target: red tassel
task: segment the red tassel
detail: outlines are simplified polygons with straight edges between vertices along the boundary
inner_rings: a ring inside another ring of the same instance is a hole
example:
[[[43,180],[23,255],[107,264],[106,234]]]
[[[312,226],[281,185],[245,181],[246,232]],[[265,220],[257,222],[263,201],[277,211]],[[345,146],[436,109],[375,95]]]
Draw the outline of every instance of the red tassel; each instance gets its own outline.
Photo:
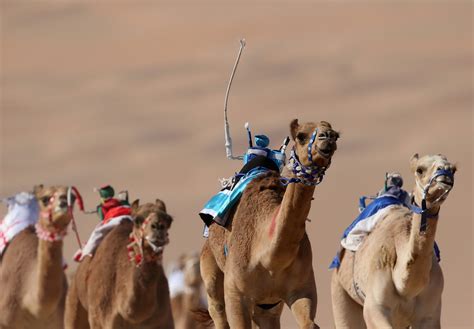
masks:
[[[138,254],[136,255],[135,256],[135,260],[136,264],[140,264],[142,261],[142,255]]]

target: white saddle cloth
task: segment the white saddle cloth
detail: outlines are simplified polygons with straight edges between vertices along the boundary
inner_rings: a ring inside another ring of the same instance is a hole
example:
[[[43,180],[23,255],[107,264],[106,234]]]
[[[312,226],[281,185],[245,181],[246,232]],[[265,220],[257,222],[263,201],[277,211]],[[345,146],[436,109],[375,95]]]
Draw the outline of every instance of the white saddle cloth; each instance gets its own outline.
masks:
[[[347,237],[341,240],[341,245],[346,249],[353,251],[357,251],[359,247],[362,243],[366,236],[370,234],[373,230],[379,221],[384,219],[390,212],[394,207],[399,207],[399,205],[390,205],[380,210],[373,215],[362,220],[354,226],[350,233],[347,236]]]
[[[105,224],[100,223],[95,227],[88,240],[84,247],[76,252],[76,256],[74,257],[76,261],[81,261],[87,256],[93,257],[92,256],[100,243],[111,230],[115,227],[120,224],[123,219],[132,221],[131,217],[127,215],[123,216],[120,216],[113,218]]]
[[[2,255],[7,246],[13,239],[16,235],[29,226],[34,226],[38,220],[39,216],[39,207],[35,197],[32,193],[22,192],[5,200],[8,205],[8,212],[0,224],[0,256]]]

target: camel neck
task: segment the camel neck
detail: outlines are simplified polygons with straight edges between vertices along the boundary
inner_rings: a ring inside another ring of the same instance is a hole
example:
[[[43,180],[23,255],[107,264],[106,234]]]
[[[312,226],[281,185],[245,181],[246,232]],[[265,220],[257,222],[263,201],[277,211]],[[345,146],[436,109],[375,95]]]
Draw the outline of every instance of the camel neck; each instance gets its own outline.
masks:
[[[138,268],[135,263],[129,262],[129,279],[124,291],[125,295],[121,306],[122,314],[128,321],[141,322],[150,317],[156,309],[157,305],[157,289],[158,281],[162,276],[161,265],[150,262],[145,262]]]
[[[305,234],[306,221],[309,213],[313,196],[315,190],[315,186],[308,186],[301,183],[293,183],[288,185],[280,205],[272,216],[268,233],[269,243],[264,257],[264,261],[271,269],[275,265],[281,268],[282,263],[288,265],[294,260],[298,252],[300,244]]]
[[[439,207],[430,208],[425,214],[426,218],[426,229],[422,230],[423,221],[422,214],[412,213],[411,226],[408,241],[406,248],[401,250],[399,255],[395,271],[398,271],[401,279],[397,284],[397,289],[401,295],[409,297],[417,296],[425,287],[429,282],[429,277],[433,262],[435,237],[437,228]],[[416,200],[417,203],[422,201]]]
[[[39,238],[38,243],[36,266],[35,270],[30,273],[33,277],[31,286],[32,288],[26,296],[26,304],[33,314],[47,315],[54,311],[58,306],[63,295],[65,282],[64,282],[63,259],[62,253],[63,241],[46,241]]]

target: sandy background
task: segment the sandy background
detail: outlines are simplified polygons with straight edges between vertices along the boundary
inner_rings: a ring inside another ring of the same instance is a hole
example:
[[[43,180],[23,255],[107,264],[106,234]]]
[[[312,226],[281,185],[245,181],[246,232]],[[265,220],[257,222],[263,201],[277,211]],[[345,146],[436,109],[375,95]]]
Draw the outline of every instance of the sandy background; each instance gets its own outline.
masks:
[[[224,159],[222,111],[225,90],[240,38],[244,35],[248,44],[237,73],[230,99],[230,115],[235,151],[243,152],[245,145],[244,121],[250,121],[255,133],[267,133],[276,147],[287,134],[289,121],[296,117],[303,121],[328,120],[342,133],[337,154],[323,184],[318,186],[307,227],[314,251],[314,264],[319,294],[317,321],[324,328],[332,327],[328,265],[338,246],[340,234],[357,214],[357,198],[363,194],[372,194],[382,186],[385,171],[397,170],[404,174],[407,188],[414,185],[407,163],[413,153],[442,153],[459,166],[455,187],[442,209],[437,240],[441,248],[445,282],[442,319],[445,328],[473,328],[473,289],[472,194],[473,100],[472,3],[427,1],[394,3],[358,2],[298,3],[281,1],[276,4],[247,2],[237,5],[219,5],[215,2],[158,4],[151,1],[84,2],[12,1],[1,0],[1,145],[0,196],[31,188],[34,183],[77,185],[90,209],[99,201],[92,187],[110,183],[118,190],[127,188],[133,198],[149,201],[162,197],[175,219],[165,260],[170,261],[181,253],[200,249],[202,224],[196,213],[218,187],[218,178],[231,175],[241,164]],[[83,240],[97,222],[96,217],[77,214]],[[66,256],[70,257],[77,246],[71,234],[66,241]],[[292,316],[285,312],[282,328],[296,328]]]

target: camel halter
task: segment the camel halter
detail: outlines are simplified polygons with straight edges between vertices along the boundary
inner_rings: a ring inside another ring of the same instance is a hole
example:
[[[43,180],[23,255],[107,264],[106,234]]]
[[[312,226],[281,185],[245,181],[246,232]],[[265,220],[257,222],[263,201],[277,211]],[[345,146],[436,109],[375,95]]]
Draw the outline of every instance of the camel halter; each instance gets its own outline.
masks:
[[[325,140],[329,138],[326,134],[322,135],[318,135],[318,128],[316,128],[312,134],[307,148],[308,155],[308,159],[311,164],[310,166],[306,166],[302,164],[297,155],[294,146],[291,152],[289,162],[289,168],[296,176],[296,178],[282,179],[282,183],[285,185],[292,183],[302,183],[309,186],[314,186],[319,185],[322,181],[324,177],[326,171],[330,163],[330,158],[328,166],[319,166],[313,162],[312,149],[314,144],[316,140]],[[323,157],[327,159],[327,156],[321,153],[319,149],[317,149],[318,154]]]
[[[48,219],[49,223],[54,227],[54,230],[52,231],[47,230],[42,227],[38,221],[35,225],[36,233],[38,238],[49,242],[62,241],[67,234],[67,227],[61,229],[57,228],[53,221],[53,204],[58,194],[56,191],[49,200],[46,210],[40,213],[42,217]],[[76,200],[77,200],[81,211],[84,211],[83,198],[75,187],[69,187],[67,194],[67,201],[68,213],[71,217],[73,229],[76,234],[77,239],[80,247],[81,247],[79,236],[75,222],[73,214],[74,201],[73,203],[72,199],[72,194],[76,195]]]
[[[413,200],[413,204],[409,207],[414,213],[421,214],[421,218],[420,233],[425,233],[427,226],[427,218],[438,218],[438,213],[434,215],[430,215],[427,213],[430,208],[427,208],[426,204],[426,200],[428,193],[429,189],[433,184],[438,177],[442,176],[446,176],[452,179],[453,185],[448,188],[434,201],[431,203],[435,204],[444,198],[451,190],[454,185],[454,175],[452,171],[444,169],[440,169],[435,172],[431,177],[428,183],[424,187],[417,179],[416,181],[417,187],[421,189],[422,193],[421,209]]]
[[[150,214],[144,221],[140,227],[137,235],[132,231],[129,236],[129,242],[130,242],[127,246],[127,253],[129,260],[133,262],[137,268],[141,267],[143,265],[144,261],[149,262],[154,262],[159,261],[161,263],[164,246],[158,246],[152,242],[150,238],[145,237],[145,229],[151,218]],[[153,251],[152,255],[147,257],[144,251],[144,244],[145,240]],[[169,239],[166,240],[165,245],[169,243]]]

